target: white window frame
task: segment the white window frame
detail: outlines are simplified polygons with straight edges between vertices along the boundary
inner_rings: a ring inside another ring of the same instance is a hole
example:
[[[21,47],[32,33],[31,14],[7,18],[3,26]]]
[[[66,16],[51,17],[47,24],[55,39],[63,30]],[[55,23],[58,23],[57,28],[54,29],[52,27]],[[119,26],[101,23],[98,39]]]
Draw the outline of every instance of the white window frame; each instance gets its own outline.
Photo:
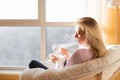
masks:
[[[39,46],[43,46],[41,48],[41,53],[40,57],[41,55],[40,59],[42,60],[46,60],[46,27],[49,26],[54,26],[52,27],[57,26],[74,26],[74,22],[46,22],[45,17],[45,0],[38,0],[38,20],[36,19],[37,20],[33,19],[29,19],[23,20],[25,19],[21,20],[23,19],[16,19],[12,20],[14,19],[10,19],[6,20],[8,19],[2,19],[4,20],[0,19],[0,26],[5,26],[3,27],[8,26],[6,27],[11,26],[15,26],[13,27],[20,26],[34,26],[41,27],[41,36],[42,34],[41,39],[41,45]]]
[[[75,23],[73,22],[46,22],[45,17],[46,17],[45,14],[45,1],[47,0],[38,0],[38,20],[33,19],[29,19],[23,20],[25,19],[21,20],[17,19],[12,20],[12,19],[7,20],[6,18],[6,20],[4,19],[5,20],[0,19],[0,26],[5,26],[3,27],[8,26],[6,27],[11,26],[15,26],[13,27],[20,26],[34,26],[41,27],[41,45],[39,46],[42,46],[40,50],[41,50],[40,55],[40,57],[41,55],[40,60],[46,60],[47,56],[46,55],[46,28],[50,26],[54,27],[58,26],[57,27],[65,26],[63,27],[69,27],[67,26],[71,27],[75,26]],[[102,0],[99,1],[102,2]]]

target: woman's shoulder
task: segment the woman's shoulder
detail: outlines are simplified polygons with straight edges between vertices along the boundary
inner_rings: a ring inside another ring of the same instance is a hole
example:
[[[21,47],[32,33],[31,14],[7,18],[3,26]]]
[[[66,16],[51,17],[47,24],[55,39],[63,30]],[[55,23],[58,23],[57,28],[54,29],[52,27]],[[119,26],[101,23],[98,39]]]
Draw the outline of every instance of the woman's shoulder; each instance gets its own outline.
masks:
[[[76,51],[71,55],[76,58],[80,58],[84,51],[83,49],[76,49]]]
[[[76,49],[76,52],[75,50],[74,54],[78,54],[79,53],[80,54],[88,52],[88,53],[92,51],[91,49],[79,48],[81,49]]]
[[[81,60],[81,62],[87,61],[88,60],[93,59],[94,55],[93,51],[90,49],[78,49],[74,52],[76,53],[73,53],[74,58],[75,57],[79,57]]]

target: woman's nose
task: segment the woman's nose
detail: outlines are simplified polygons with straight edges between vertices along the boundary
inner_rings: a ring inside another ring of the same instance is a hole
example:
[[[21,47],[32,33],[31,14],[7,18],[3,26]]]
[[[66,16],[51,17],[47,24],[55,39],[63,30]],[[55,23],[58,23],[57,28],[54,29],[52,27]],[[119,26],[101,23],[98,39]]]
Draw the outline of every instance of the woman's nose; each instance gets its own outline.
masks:
[[[74,37],[77,38],[77,33],[76,34],[75,32]]]

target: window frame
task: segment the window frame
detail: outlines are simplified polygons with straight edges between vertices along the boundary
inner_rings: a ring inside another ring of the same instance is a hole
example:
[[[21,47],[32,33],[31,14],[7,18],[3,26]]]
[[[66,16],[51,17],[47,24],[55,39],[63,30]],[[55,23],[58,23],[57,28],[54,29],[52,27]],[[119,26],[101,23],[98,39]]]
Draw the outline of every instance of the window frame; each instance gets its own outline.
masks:
[[[0,19],[0,26],[4,26],[4,27],[8,26],[6,27],[11,26],[15,27],[20,26],[40,26],[41,28],[41,36],[42,34],[41,39],[41,45],[39,45],[43,47],[41,47],[41,51],[40,54],[41,52],[40,57],[41,55],[40,60],[46,60],[46,28],[50,26],[56,27],[56,26],[60,27],[58,26],[74,26],[74,22],[46,22],[45,17],[45,0],[38,0],[38,19],[25,19],[27,20],[23,19],[13,19],[15,20],[11,19]]]
[[[46,7],[45,2],[47,0],[38,0],[38,19],[25,19],[27,20],[22,19],[18,20],[20,19],[13,19],[15,20],[11,19],[8,20],[6,19],[7,20],[3,19],[4,20],[0,19],[0,26],[4,26],[4,27],[8,26],[6,27],[11,26],[15,27],[18,26],[40,26],[41,28],[41,36],[42,34],[41,39],[41,45],[40,45],[41,47],[42,45],[41,50],[40,54],[41,52],[40,57],[41,55],[40,60],[46,60],[47,56],[46,55],[46,28],[50,26],[55,27],[62,27],[60,26],[69,27],[67,26],[71,27],[75,26],[75,23],[73,22],[46,22],[46,21],[45,17],[46,19],[45,12],[45,5]],[[100,0],[100,3],[102,3],[102,0]],[[101,17],[100,15],[99,17]]]

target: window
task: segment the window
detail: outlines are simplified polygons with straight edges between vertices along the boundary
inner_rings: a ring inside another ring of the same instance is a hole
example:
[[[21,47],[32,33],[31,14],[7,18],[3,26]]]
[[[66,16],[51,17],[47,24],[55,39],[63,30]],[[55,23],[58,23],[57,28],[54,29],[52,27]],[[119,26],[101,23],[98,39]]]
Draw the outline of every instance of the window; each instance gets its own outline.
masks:
[[[75,1],[71,0],[46,0],[46,21],[50,21],[48,22],[52,21],[52,22],[56,21],[60,22],[58,21],[75,21],[75,19],[79,17],[87,15],[84,13],[86,11],[85,6],[87,5],[84,5],[85,1],[86,0],[73,0]]]
[[[38,59],[39,61],[40,55],[40,35],[41,37],[40,32],[40,27],[22,27],[20,26],[14,27],[8,26],[10,27],[0,27],[0,57],[1,55],[0,62],[0,66],[27,66],[30,61],[30,60],[34,59]]]
[[[62,47],[67,48],[68,44],[69,46],[71,42],[72,43],[76,42],[74,36],[74,31],[75,33],[74,27],[66,27],[68,28],[60,27],[47,27],[47,57],[49,54],[54,52],[53,47],[53,46],[57,45],[55,46],[59,46]]]
[[[38,5],[38,0],[0,0],[0,19],[38,19],[38,7],[37,9]]]
[[[98,0],[46,0],[46,21],[51,22],[72,22],[76,20],[76,18],[79,18],[85,16],[89,16],[93,17],[97,19],[99,14],[98,15],[99,11],[98,6],[99,8]]]
[[[103,16],[99,15],[104,13],[102,12],[105,12],[101,10],[105,7],[102,6],[101,8],[101,4],[106,0],[0,0],[0,39],[0,51],[0,56],[2,56],[2,58],[0,58],[0,67],[3,66],[27,66],[30,60],[34,59],[41,60],[45,60],[48,58],[48,54],[53,52],[52,47],[55,44],[59,45],[67,43],[71,43],[75,42],[75,41],[74,37],[73,39],[75,22],[76,18],[87,16],[93,17],[101,23],[103,20]],[[4,63],[8,63],[9,64],[4,64]],[[4,45],[4,46],[1,45],[5,44]],[[6,51],[4,50],[7,49]],[[17,61],[19,62],[14,62]]]

